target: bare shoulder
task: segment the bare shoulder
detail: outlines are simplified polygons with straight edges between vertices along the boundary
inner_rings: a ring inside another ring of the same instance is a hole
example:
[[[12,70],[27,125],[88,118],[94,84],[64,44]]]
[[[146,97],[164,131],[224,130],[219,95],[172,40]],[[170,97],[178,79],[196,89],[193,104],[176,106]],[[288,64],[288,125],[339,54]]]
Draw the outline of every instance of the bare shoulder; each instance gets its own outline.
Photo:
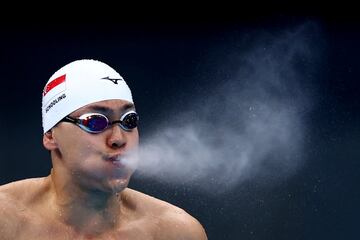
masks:
[[[205,230],[199,221],[195,218],[182,209],[176,207],[165,210],[161,216],[160,226],[163,229],[157,233],[158,239],[168,239],[168,240],[172,239],[181,240],[181,239],[186,240],[206,240],[207,238]]]
[[[6,184],[0,186],[0,194],[3,196],[8,196],[6,197],[11,198],[15,201],[20,201],[24,202],[28,201],[33,198],[33,197],[38,195],[39,191],[43,191],[47,184],[48,185],[49,185],[47,181],[46,182],[46,178],[42,177],[43,178],[32,178],[21,180],[16,181]]]
[[[44,178],[33,178],[31,179],[21,180],[2,185],[0,186],[0,229],[4,229],[1,226],[5,225],[9,228],[10,226],[15,227],[20,224],[21,224],[24,219],[24,214],[31,205],[31,202],[39,196],[39,192],[42,191],[44,184]]]
[[[22,208],[16,195],[14,194],[12,184],[7,184],[0,187],[0,234],[2,237],[1,239],[16,239],[16,233],[21,227],[21,216],[20,212]]]
[[[44,190],[45,182],[45,178],[33,178],[29,179],[21,180],[5,184],[0,186],[0,222],[3,221],[9,222],[10,220],[22,215],[21,214],[24,210],[31,207],[32,202],[40,195],[39,193]]]
[[[206,233],[203,227],[199,221],[184,210],[176,206],[169,203],[137,191],[129,189],[127,189],[127,193],[133,197],[137,199],[136,202],[141,200],[141,207],[140,211],[144,211],[144,215],[148,216],[153,220],[151,221],[156,221],[158,231],[156,233],[156,239],[164,239],[169,240],[174,239],[179,240],[183,239],[190,240],[206,240],[207,238]]]

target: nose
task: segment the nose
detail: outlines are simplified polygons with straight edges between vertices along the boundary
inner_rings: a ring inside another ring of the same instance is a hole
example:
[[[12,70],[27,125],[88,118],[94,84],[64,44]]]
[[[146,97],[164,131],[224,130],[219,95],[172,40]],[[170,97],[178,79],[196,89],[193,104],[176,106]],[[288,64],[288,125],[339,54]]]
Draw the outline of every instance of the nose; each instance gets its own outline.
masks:
[[[114,124],[110,127],[109,132],[109,134],[107,138],[107,143],[110,148],[117,149],[124,148],[126,144],[126,140],[124,132],[119,125],[120,124]]]

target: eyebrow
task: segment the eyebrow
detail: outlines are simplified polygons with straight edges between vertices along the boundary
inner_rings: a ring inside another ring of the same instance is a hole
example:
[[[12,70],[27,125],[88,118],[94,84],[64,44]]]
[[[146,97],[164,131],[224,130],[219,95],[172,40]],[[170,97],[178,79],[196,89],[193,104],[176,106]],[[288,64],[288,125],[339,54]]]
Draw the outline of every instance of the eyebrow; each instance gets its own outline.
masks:
[[[106,113],[111,114],[115,112],[113,109],[104,106],[98,105],[88,106],[88,110],[93,111],[104,113]],[[132,103],[128,103],[126,104],[120,108],[121,111],[125,111],[131,109],[135,109],[134,103],[133,105]]]

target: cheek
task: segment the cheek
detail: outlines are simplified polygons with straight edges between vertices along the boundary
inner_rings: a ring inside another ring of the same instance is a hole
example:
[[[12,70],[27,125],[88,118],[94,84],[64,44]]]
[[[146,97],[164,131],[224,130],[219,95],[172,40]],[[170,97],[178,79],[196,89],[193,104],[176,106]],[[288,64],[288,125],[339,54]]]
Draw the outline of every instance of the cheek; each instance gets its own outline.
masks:
[[[128,144],[130,149],[137,148],[139,144],[139,134],[137,129],[134,130],[136,131],[131,132],[131,133],[128,138],[128,140],[127,138]]]
[[[82,133],[72,132],[65,133],[65,134],[61,136],[63,137],[59,139],[58,140],[58,147],[61,154],[64,159],[69,159],[70,161],[78,159],[82,159],[86,158],[94,152],[94,143],[88,140],[91,140],[85,136],[82,135]]]
[[[79,142],[68,141],[67,142],[62,144],[62,148],[61,149],[59,148],[61,153],[62,153],[63,158],[68,161],[75,161],[81,159],[85,159],[91,154],[92,150],[91,145],[84,142],[81,144],[77,143]]]
[[[67,168],[71,170],[74,174],[81,174],[78,176],[84,176],[89,174],[92,175],[97,175],[98,173],[93,169],[101,169],[102,163],[101,155],[98,149],[94,143],[90,141],[85,141],[87,140],[83,138],[81,142],[77,141],[69,141],[64,144],[63,157],[63,161]]]

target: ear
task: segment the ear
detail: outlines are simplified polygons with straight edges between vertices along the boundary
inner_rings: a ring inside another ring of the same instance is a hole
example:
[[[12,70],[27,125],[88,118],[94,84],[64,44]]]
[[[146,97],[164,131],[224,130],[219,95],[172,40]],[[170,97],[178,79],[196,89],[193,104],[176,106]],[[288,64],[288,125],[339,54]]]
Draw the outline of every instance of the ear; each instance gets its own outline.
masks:
[[[55,138],[54,139],[52,130],[50,130],[44,134],[43,137],[43,143],[44,147],[48,150],[53,150],[57,148],[57,144]]]

